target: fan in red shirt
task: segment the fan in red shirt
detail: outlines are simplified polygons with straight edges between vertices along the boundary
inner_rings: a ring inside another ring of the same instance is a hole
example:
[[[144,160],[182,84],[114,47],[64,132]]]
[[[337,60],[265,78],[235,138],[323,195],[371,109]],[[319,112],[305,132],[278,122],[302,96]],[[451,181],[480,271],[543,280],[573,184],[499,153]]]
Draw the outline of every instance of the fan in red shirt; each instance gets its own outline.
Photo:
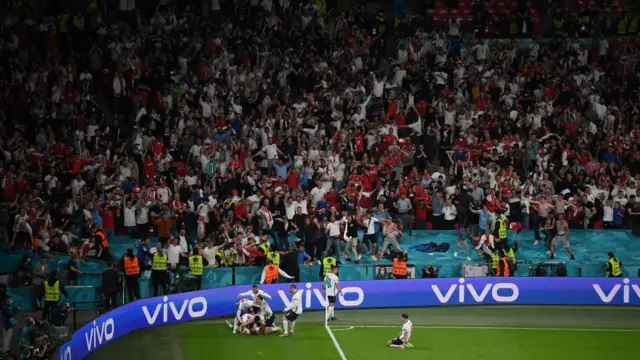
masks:
[[[164,149],[164,144],[162,140],[158,137],[157,137],[151,142],[150,147],[152,151],[156,156],[160,156],[163,153]]]
[[[152,156],[148,154],[145,159],[143,163],[143,175],[146,177],[150,178],[154,178],[156,173],[156,163]]]

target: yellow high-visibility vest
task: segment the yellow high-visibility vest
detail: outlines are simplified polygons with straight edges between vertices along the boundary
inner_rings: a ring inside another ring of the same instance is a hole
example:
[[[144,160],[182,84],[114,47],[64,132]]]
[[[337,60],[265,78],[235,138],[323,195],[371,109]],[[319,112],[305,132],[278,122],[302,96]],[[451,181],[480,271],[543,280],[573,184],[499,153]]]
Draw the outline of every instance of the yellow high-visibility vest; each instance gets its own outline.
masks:
[[[274,265],[279,266],[280,264],[280,253],[276,252],[269,252],[267,255],[267,259],[272,261]]]
[[[203,265],[202,256],[198,255],[194,255],[190,257],[189,258],[189,274],[192,275],[198,276],[202,275],[203,271]]]
[[[611,258],[613,259],[609,259],[608,262],[610,264],[611,270],[611,274],[606,274],[607,278],[608,277],[611,275],[616,277],[621,275],[622,274],[620,265],[620,261],[616,258]]]
[[[498,233],[500,239],[506,239],[507,237],[507,228],[506,221],[503,219],[501,218],[497,220],[499,228]]]
[[[327,12],[326,0],[315,0],[315,3],[318,7],[320,11],[324,14],[328,13]]]
[[[161,271],[163,271],[167,269],[167,261],[168,257],[166,253],[162,253],[162,256],[160,253],[156,253],[153,255],[152,270]]]
[[[83,17],[80,15],[74,15],[73,20],[73,24],[76,28],[80,30],[84,30],[84,17]]]
[[[617,33],[619,35],[626,35],[627,31],[628,18],[626,17],[625,17],[621,19],[618,24]]]
[[[58,28],[59,32],[61,33],[65,33],[69,31],[69,14],[62,14],[60,17]]]
[[[54,302],[59,301],[60,297],[59,281],[56,281],[53,285],[49,285],[48,281],[44,281],[45,291],[45,301],[50,301]]]

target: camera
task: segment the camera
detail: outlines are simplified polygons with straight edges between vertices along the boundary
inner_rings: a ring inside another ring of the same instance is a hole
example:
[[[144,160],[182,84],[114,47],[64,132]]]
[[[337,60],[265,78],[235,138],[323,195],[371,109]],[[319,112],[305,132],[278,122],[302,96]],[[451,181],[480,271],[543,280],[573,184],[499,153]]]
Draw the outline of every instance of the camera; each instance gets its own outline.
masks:
[[[438,269],[436,268],[432,265],[428,265],[422,268],[422,274],[421,278],[437,278]]]

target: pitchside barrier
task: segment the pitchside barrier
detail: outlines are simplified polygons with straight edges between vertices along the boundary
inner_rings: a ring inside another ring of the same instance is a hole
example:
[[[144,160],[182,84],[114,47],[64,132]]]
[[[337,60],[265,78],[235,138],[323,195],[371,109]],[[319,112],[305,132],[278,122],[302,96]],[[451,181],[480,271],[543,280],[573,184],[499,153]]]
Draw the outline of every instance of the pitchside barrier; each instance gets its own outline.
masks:
[[[505,304],[528,305],[609,305],[640,306],[640,279],[616,278],[490,278],[473,278],[358,281],[346,281],[341,283],[344,296],[339,297],[336,307],[357,309],[368,308],[413,307],[451,305],[478,305]],[[251,285],[232,286],[140,300],[122,306],[97,318],[74,333],[70,341],[61,346],[58,355],[60,360],[80,360],[96,349],[133,331],[153,326],[235,314],[238,293],[250,290]],[[322,310],[326,306],[320,282],[296,284],[302,292],[304,310]],[[261,285],[261,288],[273,298],[267,301],[275,311],[282,311],[290,302],[289,284]]]

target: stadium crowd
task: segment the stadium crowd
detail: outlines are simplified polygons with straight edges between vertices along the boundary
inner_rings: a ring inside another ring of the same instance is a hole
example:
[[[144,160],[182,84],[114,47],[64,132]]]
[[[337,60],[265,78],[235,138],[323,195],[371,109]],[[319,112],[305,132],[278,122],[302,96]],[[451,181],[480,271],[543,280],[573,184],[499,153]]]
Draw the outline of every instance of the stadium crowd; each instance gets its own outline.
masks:
[[[542,239],[538,231],[554,229],[561,236],[573,228],[628,228],[640,210],[636,197],[640,182],[640,127],[638,123],[637,22],[629,37],[596,36],[586,42],[570,34],[547,41],[486,40],[482,14],[468,28],[453,20],[443,25],[400,17],[392,27],[382,14],[370,15],[357,5],[344,13],[328,13],[313,2],[237,2],[229,9],[214,0],[210,18],[200,16],[200,8],[180,4],[141,9],[124,8],[108,16],[94,7],[79,15],[63,10],[54,18],[22,10],[3,19],[0,68],[0,174],[1,182],[0,237],[5,244],[36,249],[43,254],[77,252],[81,255],[111,261],[107,245],[92,236],[97,231],[140,239],[157,235],[177,260],[193,251],[202,253],[210,266],[250,265],[273,249],[288,250],[290,234],[296,235],[308,255],[300,263],[320,260],[333,250],[356,261],[364,254],[384,258],[386,245],[399,246],[395,239],[421,229],[462,230],[475,241],[486,232],[500,238],[507,220],[518,227],[535,229],[535,243]],[[478,250],[493,248],[493,236],[477,243]],[[526,36],[526,22],[515,31]],[[378,252],[378,232],[385,238]]]

